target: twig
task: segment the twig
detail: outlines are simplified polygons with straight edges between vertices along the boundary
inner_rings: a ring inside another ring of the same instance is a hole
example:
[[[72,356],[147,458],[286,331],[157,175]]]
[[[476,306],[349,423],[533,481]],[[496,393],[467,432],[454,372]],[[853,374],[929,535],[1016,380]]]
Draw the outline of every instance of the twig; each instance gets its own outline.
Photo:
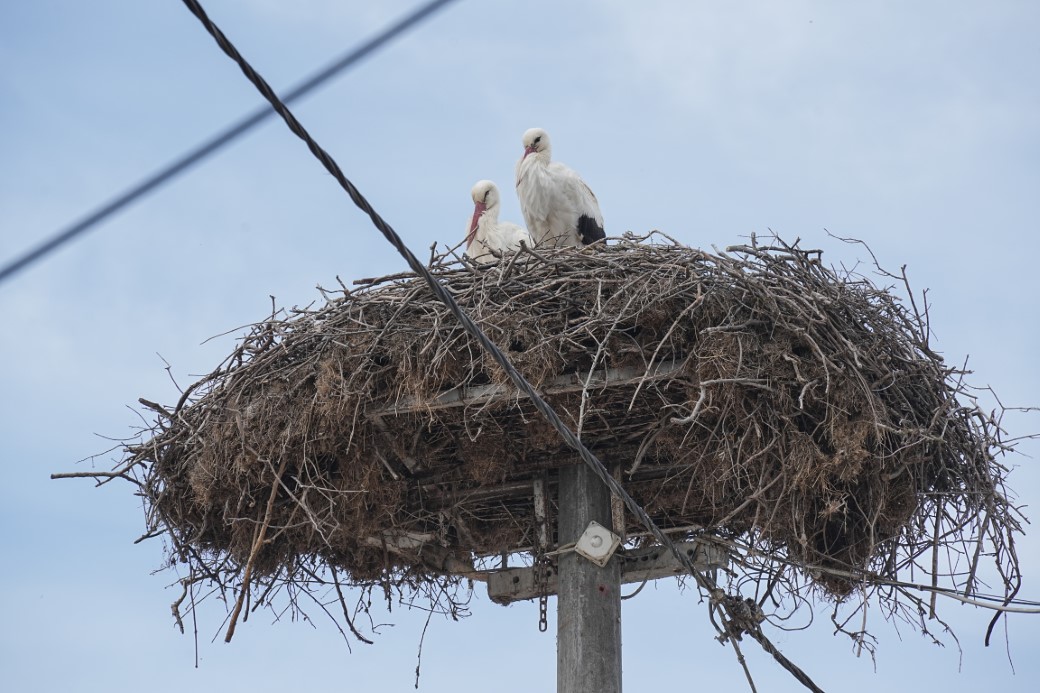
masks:
[[[230,642],[234,634],[236,624],[245,599],[248,593],[253,567],[257,556],[265,540],[267,530],[270,525],[272,513],[279,488],[279,483],[287,465],[288,457],[283,456],[274,480],[266,508],[264,518],[243,572],[239,594],[232,612],[225,638],[225,642]]]

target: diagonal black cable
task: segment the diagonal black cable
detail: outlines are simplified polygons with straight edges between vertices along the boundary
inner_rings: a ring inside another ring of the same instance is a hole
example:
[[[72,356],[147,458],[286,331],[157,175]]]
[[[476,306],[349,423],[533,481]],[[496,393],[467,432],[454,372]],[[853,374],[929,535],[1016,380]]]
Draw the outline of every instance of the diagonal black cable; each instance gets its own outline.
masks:
[[[0,269],[0,283],[43,258],[149,192],[165,183],[273,115],[274,111],[263,105],[159,171],[150,176],[52,237]],[[454,0],[432,0],[336,60],[288,91],[282,98],[283,103],[292,103],[349,66],[353,65],[452,2]]]
[[[374,209],[345,175],[335,161],[310,135],[266,82],[241,55],[222,32],[210,19],[196,0],[181,0],[200,21],[225,53],[237,63],[242,71],[283,119],[292,132],[305,142],[309,149],[347,193],[355,204],[368,215],[375,226],[405,260],[411,269],[426,282],[435,295],[503,369],[518,389],[528,396],[532,404],[552,425],[611,492],[618,496],[661,545],[670,551],[702,588],[710,590],[713,596],[722,591],[708,577],[699,573],[688,556],[679,550],[617,480],[611,476],[604,465],[566,425],[555,411],[517,370],[505,355],[460,307],[448,291],[414,255],[396,232]],[[778,651],[757,625],[745,631],[752,637],[803,685],[816,693],[824,693],[805,673]],[[732,634],[725,633],[736,650]]]

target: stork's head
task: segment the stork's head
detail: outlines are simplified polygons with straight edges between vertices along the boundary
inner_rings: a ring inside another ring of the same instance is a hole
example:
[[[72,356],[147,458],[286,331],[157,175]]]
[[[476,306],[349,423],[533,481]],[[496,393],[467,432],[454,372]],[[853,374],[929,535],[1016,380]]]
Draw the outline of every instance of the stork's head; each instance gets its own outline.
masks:
[[[491,180],[481,180],[474,185],[471,191],[471,196],[475,206],[473,214],[467,234],[466,241],[467,248],[471,245],[476,236],[480,220],[488,209],[496,208],[499,203],[499,192],[497,187]]]
[[[542,128],[531,128],[524,133],[522,141],[524,148],[524,158],[532,154],[543,155],[545,159],[549,159],[551,152],[551,148],[549,136]]]

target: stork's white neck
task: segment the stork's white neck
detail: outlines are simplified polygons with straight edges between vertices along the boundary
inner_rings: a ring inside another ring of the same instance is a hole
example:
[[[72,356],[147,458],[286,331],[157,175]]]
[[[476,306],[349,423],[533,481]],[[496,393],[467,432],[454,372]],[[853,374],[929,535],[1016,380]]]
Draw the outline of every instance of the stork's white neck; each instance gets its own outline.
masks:
[[[482,241],[486,241],[491,233],[493,232],[498,225],[499,208],[499,204],[497,203],[486,208],[478,221],[476,233],[473,242]]]
[[[529,181],[533,176],[542,176],[546,174],[550,162],[549,151],[543,151],[530,154],[521,159],[517,165],[517,187],[525,179]]]

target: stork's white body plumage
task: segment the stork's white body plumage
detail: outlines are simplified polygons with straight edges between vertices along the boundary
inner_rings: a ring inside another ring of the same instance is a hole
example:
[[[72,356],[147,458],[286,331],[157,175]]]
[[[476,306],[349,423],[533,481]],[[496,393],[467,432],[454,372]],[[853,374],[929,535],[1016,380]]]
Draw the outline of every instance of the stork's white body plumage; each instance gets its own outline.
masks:
[[[516,186],[522,212],[535,245],[555,247],[586,245],[605,238],[603,217],[595,196],[578,174],[564,164],[551,161],[551,147],[548,134],[539,128],[533,128],[525,132],[523,139],[524,154],[516,166]]]
[[[496,259],[495,253],[514,252],[520,249],[520,243],[525,242],[529,248],[533,245],[531,237],[525,229],[511,222],[499,221],[500,197],[498,188],[491,180],[477,181],[470,193],[475,206],[467,232],[465,254],[476,262],[490,262]]]

